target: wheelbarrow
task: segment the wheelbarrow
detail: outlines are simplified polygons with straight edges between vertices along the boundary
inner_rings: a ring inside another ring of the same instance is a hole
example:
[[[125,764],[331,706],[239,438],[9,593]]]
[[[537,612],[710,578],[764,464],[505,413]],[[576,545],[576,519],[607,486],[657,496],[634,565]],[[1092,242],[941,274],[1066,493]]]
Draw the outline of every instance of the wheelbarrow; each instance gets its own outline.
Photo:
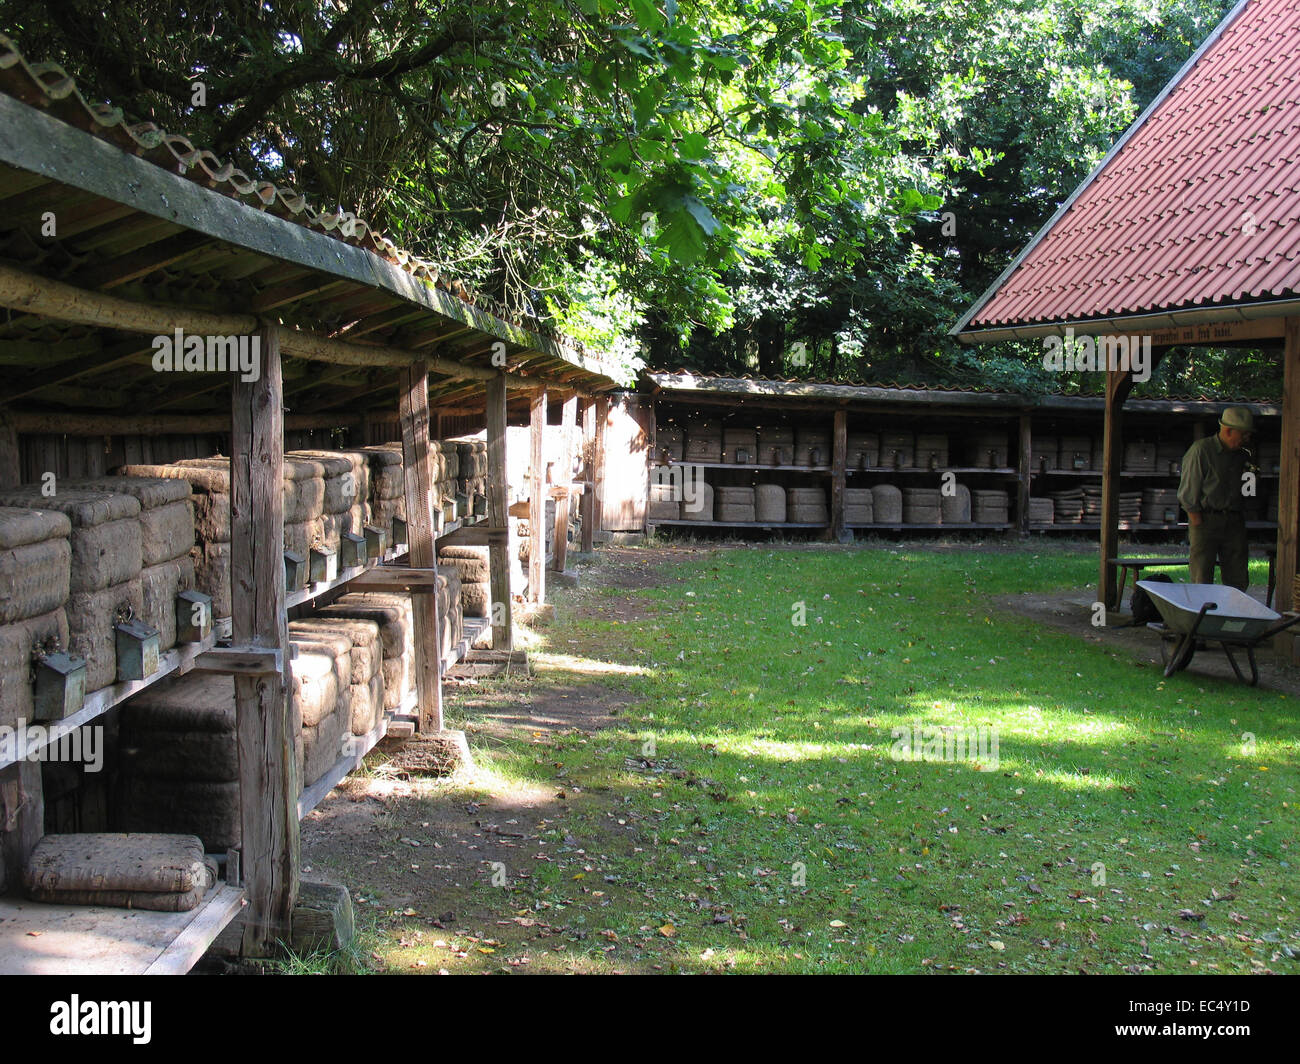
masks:
[[[1199,641],[1218,641],[1237,679],[1255,686],[1259,682],[1255,648],[1261,643],[1300,622],[1300,613],[1279,614],[1238,589],[1221,585],[1168,583],[1144,580],[1136,582],[1152,599],[1165,622],[1147,625],[1161,635],[1161,653],[1166,678],[1186,668],[1193,658]],[[1233,653],[1234,648],[1243,649],[1251,672],[1248,681],[1244,675]]]

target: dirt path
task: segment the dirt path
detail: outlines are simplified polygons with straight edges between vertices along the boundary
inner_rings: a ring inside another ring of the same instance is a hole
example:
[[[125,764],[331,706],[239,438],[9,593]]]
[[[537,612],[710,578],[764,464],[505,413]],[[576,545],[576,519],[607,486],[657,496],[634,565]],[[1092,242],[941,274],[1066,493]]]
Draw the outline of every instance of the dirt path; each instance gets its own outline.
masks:
[[[527,748],[536,764],[553,763],[553,786],[522,783],[497,769],[447,781],[409,773],[401,743],[385,743],[368,762],[368,769],[339,785],[303,823],[302,847],[304,874],[323,876],[350,886],[360,926],[370,929],[368,964],[380,970],[450,971],[585,970],[565,958],[567,944],[584,940],[587,932],[513,908],[508,893],[490,888],[493,875],[529,879],[529,865],[548,862],[553,851],[627,853],[633,840],[615,827],[614,796],[568,778],[558,747],[598,736],[636,699],[625,690],[535,662],[535,678],[448,685],[444,706],[450,727],[464,727],[473,749]],[[538,631],[545,649],[579,656],[592,650],[573,638],[575,621],[594,616],[631,623],[643,618],[647,609],[629,597],[599,594],[604,589],[631,590],[673,583],[672,561],[704,550],[606,548],[597,564],[580,567],[581,587],[561,593],[557,625]],[[565,828],[581,808],[582,838]],[[591,833],[591,825],[606,821],[612,829]]]

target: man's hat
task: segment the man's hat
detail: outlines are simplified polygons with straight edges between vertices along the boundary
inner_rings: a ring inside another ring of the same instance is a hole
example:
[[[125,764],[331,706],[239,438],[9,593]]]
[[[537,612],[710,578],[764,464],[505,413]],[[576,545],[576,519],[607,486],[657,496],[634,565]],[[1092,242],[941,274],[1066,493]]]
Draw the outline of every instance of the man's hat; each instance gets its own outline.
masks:
[[[1254,424],[1251,412],[1243,407],[1231,407],[1224,409],[1220,419],[1220,425],[1246,432],[1254,431]]]

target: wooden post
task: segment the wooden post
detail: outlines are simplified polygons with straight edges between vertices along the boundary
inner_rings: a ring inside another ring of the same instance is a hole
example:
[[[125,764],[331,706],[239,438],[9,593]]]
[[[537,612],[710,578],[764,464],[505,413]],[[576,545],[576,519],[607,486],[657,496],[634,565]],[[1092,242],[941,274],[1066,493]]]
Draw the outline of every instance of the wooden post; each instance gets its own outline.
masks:
[[[1028,413],[1022,413],[1019,417],[1019,446],[1017,496],[1018,508],[1018,525],[1022,536],[1028,535],[1030,522],[1030,505],[1032,478],[1032,427],[1031,418]]]
[[[0,892],[18,895],[23,893],[22,873],[33,849],[44,834],[44,811],[41,766],[39,762],[25,760],[0,771]]]
[[[836,540],[842,540],[845,533],[844,508],[844,498],[847,458],[846,412],[842,407],[834,411],[830,518],[831,518],[830,536]]]
[[[597,397],[595,405],[595,442],[593,456],[593,523],[596,530],[602,530],[604,517],[605,441],[605,435],[609,409],[609,400],[607,396],[602,395]]]
[[[1098,598],[1108,608],[1118,608],[1119,604],[1115,599],[1117,586],[1115,569],[1107,560],[1118,555],[1118,498],[1122,465],[1123,434],[1122,429],[1122,406],[1133,385],[1131,370],[1107,370],[1103,454],[1103,486],[1100,543]]]
[[[14,423],[0,411],[0,489],[10,489],[18,486],[22,478],[19,451],[18,433]]]
[[[1297,564],[1297,521],[1300,514],[1300,317],[1287,317],[1285,322],[1284,373],[1279,490],[1277,553],[1275,562],[1276,584],[1274,609],[1283,612],[1296,608],[1293,585]],[[1291,639],[1289,635],[1277,647],[1281,660],[1290,661]]]
[[[572,459],[577,407],[576,393],[565,400],[562,407],[561,451],[560,468],[560,485],[564,491],[556,499],[554,558],[553,569],[558,572],[564,572],[567,564],[567,542],[573,479]]]
[[[259,331],[261,366],[256,381],[235,380],[232,385],[231,456],[231,551],[232,633],[234,644],[278,652],[281,669],[265,675],[234,677],[241,805],[241,865],[247,901],[243,948],[245,955],[266,956],[277,941],[287,941],[299,882],[300,842],[297,812],[298,778],[295,742],[300,726],[287,691],[289,666],[283,551],[283,386],[277,328],[267,327]]]
[[[544,449],[544,434],[547,417],[547,393],[543,386],[532,395],[530,407],[529,525],[530,540],[528,601],[540,606],[545,602],[545,505],[546,491]]]
[[[510,559],[508,555],[507,391],[505,373],[486,384],[486,429],[489,470],[488,491],[488,528],[490,587],[490,616],[493,626],[493,650],[513,650],[513,627],[510,576]]]
[[[595,401],[587,396],[582,402],[581,416],[582,434],[582,470],[583,492],[580,502],[581,532],[581,550],[586,554],[594,549],[595,515],[595,492],[593,459],[595,443]]]
[[[436,566],[434,526],[431,508],[433,481],[430,458],[427,365],[420,360],[400,372],[399,417],[401,425],[410,566],[417,568],[432,568]],[[441,632],[437,608],[437,595],[412,595],[416,682],[420,732],[425,733],[443,731]]]

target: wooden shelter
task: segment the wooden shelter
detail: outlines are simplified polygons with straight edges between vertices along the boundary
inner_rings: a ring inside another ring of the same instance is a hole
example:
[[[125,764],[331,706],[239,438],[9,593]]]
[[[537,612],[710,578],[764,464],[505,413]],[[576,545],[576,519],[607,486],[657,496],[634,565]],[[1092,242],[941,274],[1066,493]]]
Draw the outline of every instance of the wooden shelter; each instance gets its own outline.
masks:
[[[0,36],[0,347],[0,489],[44,475],[97,475],[122,463],[202,455],[224,445],[231,457],[232,642],[167,655],[167,670],[206,669],[235,675],[243,845],[218,901],[189,920],[131,912],[131,920],[95,930],[117,944],[116,970],[184,970],[243,904],[246,952],[261,954],[285,934],[298,887],[299,813],[286,693],[289,676],[281,487],[286,438],[299,447],[348,438],[355,445],[402,438],[410,552],[363,574],[368,586],[419,586],[435,565],[435,531],[430,498],[429,438],[443,418],[486,426],[490,476],[487,520],[462,532],[465,541],[489,545],[495,646],[510,646],[511,624],[506,548],[506,426],[510,417],[530,419],[538,450],[550,399],[563,403],[563,424],[593,440],[616,373],[593,354],[460,288],[347,213],[317,212],[295,191],[250,178],[178,135],[127,122],[119,111],[88,103],[62,69],[27,62],[10,40]],[[20,864],[41,833],[40,766],[13,761],[0,767],[5,817],[19,826],[3,836],[10,859]],[[428,732],[443,728],[435,596],[416,595],[417,727]],[[181,372],[158,357],[166,339],[196,336],[254,340],[259,359],[254,374],[203,364]],[[85,724],[130,692],[115,688],[67,726]],[[539,529],[546,487],[535,463],[529,507]],[[4,970],[59,970],[60,956],[47,957],[47,967],[13,968],[12,943],[5,943]],[[542,552],[535,549],[534,599],[543,594]],[[48,953],[52,937],[20,943],[33,955]],[[588,464],[588,490],[599,474]],[[556,486],[567,502],[572,486]]]
[[[710,525],[732,530],[787,531],[846,539],[846,533],[954,531],[1085,534],[1101,528],[1096,516],[1057,523],[1033,518],[1033,502],[1050,501],[1054,493],[1092,489],[1102,474],[1101,439],[1106,403],[1102,396],[1070,395],[1029,396],[991,390],[724,376],[678,371],[642,372],[637,405],[624,420],[635,421],[646,441],[632,456],[623,456],[625,479],[649,483],[676,464],[696,464],[717,484],[768,483],[822,487],[828,495],[827,521],[812,526],[791,521],[642,520],[648,527],[673,526],[694,530]],[[997,523],[975,521],[920,524],[897,518],[858,523],[846,515],[846,491],[874,485],[939,488],[945,479],[982,491],[1007,493],[1009,516]],[[768,448],[742,462],[725,447],[719,461],[698,463],[663,453],[662,439],[690,436],[695,426],[715,420],[728,427],[761,426],[824,437],[827,451],[821,463],[773,463]],[[1170,440],[1179,459],[1196,432],[1212,433],[1222,404],[1191,396],[1132,400],[1128,408],[1135,431],[1145,440]],[[895,463],[884,446],[866,463],[850,444],[856,438],[882,439],[892,432],[940,444],[946,461],[931,465],[927,459]],[[1128,487],[1169,493],[1179,480],[1166,463],[1158,468],[1121,470]],[[1157,535],[1186,530],[1176,515],[1161,514],[1158,520],[1116,520],[1117,531]],[[1273,401],[1245,400],[1259,422],[1261,439],[1273,446],[1282,409]],[[1275,528],[1264,496],[1274,486],[1273,473],[1264,473],[1258,514],[1248,523],[1253,535],[1271,535]],[[1073,439],[1083,450],[1066,455],[1065,439]],[[635,513],[647,513],[644,496]]]
[[[1292,609],[1300,490],[1300,204],[1295,192],[1300,166],[1300,79],[1300,11],[1288,0],[1241,0],[1015,260],[953,327],[952,334],[967,343],[1088,336],[1105,356],[1105,481],[1098,598],[1111,602],[1117,574],[1107,560],[1117,555],[1117,499],[1125,403],[1135,381],[1131,353],[1149,348],[1154,362],[1173,346],[1250,346],[1278,352],[1284,366],[1277,550],[1277,609]]]

